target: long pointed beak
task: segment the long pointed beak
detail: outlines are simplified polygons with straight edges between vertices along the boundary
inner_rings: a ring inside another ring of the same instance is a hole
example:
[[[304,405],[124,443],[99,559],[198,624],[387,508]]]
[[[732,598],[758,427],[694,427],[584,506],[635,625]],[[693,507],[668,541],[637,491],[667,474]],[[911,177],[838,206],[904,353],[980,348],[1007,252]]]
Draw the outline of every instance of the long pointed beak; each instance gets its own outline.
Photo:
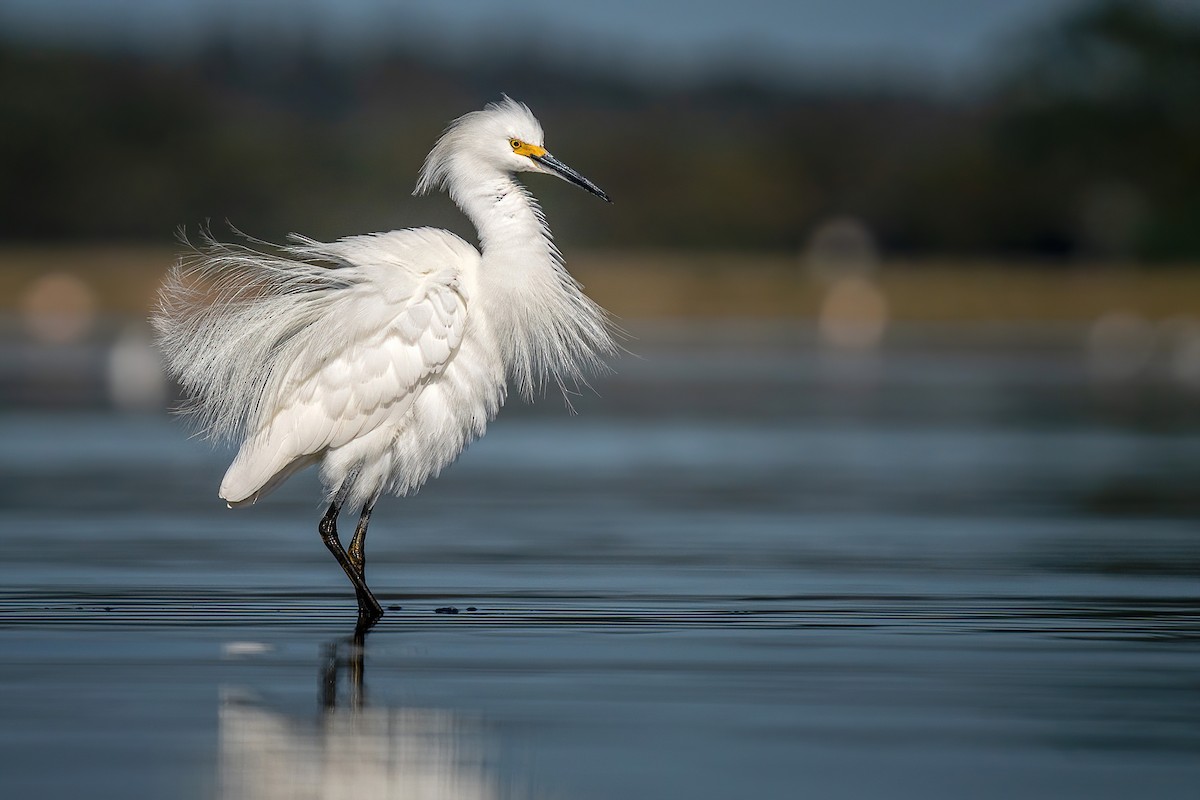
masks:
[[[608,202],[612,202],[608,195],[592,182],[545,151],[542,155],[530,155],[531,159],[552,171],[563,179],[580,187]]]

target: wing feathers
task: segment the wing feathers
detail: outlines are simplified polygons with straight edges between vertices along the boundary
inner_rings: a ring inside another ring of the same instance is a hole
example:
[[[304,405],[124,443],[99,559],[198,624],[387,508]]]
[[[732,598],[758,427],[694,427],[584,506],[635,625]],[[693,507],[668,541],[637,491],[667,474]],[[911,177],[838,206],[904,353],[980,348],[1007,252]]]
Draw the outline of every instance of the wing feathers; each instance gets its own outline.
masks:
[[[221,496],[234,503],[255,498],[280,475],[389,422],[400,426],[415,397],[432,377],[444,369],[463,339],[468,303],[462,280],[465,259],[479,257],[469,246],[446,232],[418,229],[345,239],[326,245],[304,239],[278,257],[210,242],[195,262],[177,265],[164,288],[155,321],[170,366],[193,399],[193,409],[212,435],[246,437],[221,486]]]

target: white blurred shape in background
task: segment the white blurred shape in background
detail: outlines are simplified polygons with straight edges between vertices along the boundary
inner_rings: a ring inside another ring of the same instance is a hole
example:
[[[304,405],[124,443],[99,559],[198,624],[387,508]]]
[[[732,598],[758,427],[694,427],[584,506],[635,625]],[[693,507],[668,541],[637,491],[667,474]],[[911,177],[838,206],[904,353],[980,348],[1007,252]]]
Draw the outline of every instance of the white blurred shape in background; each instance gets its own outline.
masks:
[[[1167,368],[1171,378],[1183,385],[1194,390],[1200,390],[1200,321],[1192,317],[1181,316],[1165,320],[1160,329],[1165,344],[1169,349],[1167,355]]]
[[[803,261],[811,276],[822,283],[831,284],[846,278],[871,276],[878,268],[879,260],[878,250],[873,235],[863,222],[853,217],[834,217],[819,224],[812,233],[802,255]]]
[[[874,237],[863,221],[850,217],[835,217],[820,224],[814,231],[802,255],[802,261],[810,276],[828,287],[818,311],[817,332],[822,344],[839,351],[848,352],[874,351],[881,344],[890,320],[888,300],[875,279],[880,260]]]
[[[1153,357],[1156,344],[1156,331],[1154,325],[1137,313],[1126,311],[1114,311],[1102,315],[1091,324],[1086,336],[1087,361],[1090,372],[1094,378],[1103,382],[1117,382],[1130,380],[1139,376],[1148,368]]]
[[[864,351],[876,349],[882,341],[888,322],[888,305],[885,295],[874,282],[865,278],[844,278],[833,283],[822,301],[818,319],[818,330],[821,341],[840,350]]]
[[[145,324],[133,323],[125,327],[109,350],[106,374],[110,401],[115,408],[125,411],[159,410],[165,407],[168,395],[168,386],[160,356],[153,343]]]

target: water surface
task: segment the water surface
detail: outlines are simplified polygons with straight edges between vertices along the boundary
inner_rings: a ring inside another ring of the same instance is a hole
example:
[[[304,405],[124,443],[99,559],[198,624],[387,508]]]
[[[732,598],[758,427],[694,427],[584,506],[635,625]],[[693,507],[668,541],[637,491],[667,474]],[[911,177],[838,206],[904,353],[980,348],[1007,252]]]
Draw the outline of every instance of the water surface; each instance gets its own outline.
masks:
[[[320,493],[312,474],[299,477],[254,509],[226,511],[214,495],[229,454],[190,439],[168,416],[9,409],[0,422],[0,793],[5,797],[781,797],[1192,797],[1200,779],[1200,499],[1200,425],[1195,394],[1153,380],[1097,386],[1071,347],[900,346],[867,360],[833,361],[792,339],[697,343],[656,340],[576,403],[575,417],[550,398],[531,409],[512,407],[458,464],[414,499],[383,501],[372,520],[368,575],[389,613],[359,648],[352,639],[354,598],[316,535]]]

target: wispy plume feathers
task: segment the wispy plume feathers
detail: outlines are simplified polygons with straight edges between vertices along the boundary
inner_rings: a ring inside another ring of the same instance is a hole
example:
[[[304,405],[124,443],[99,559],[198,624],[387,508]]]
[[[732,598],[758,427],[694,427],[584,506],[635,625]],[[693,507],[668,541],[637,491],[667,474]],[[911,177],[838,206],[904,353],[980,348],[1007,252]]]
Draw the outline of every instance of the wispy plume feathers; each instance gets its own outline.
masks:
[[[293,236],[291,245],[279,248],[244,238],[245,244],[219,243],[204,229],[191,253],[180,258],[170,271],[160,291],[158,306],[152,318],[169,371],[180,382],[188,399],[183,411],[192,416],[203,433],[218,439],[235,439],[260,426],[272,411],[271,399],[277,396],[290,366],[302,360],[319,364],[322,352],[335,352],[340,338],[336,327],[341,316],[331,307],[345,302],[357,280],[356,271],[311,240]]]

